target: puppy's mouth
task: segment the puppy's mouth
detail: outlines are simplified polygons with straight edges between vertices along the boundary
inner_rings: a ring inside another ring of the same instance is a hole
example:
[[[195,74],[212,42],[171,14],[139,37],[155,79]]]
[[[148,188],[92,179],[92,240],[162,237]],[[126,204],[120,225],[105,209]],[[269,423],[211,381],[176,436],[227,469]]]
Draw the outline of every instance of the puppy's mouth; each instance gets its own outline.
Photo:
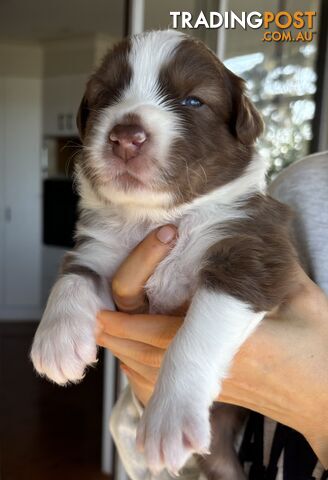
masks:
[[[129,158],[124,158],[124,156],[120,156],[108,145],[104,147],[103,156],[103,161],[107,175],[107,180],[115,183],[116,187],[121,188],[124,190],[141,189],[153,189],[158,179],[158,162],[152,156],[151,152],[147,151],[138,152]]]
[[[126,162],[116,156],[108,149],[105,150],[101,156],[101,168],[102,172],[99,178],[100,183],[104,186],[110,186],[111,185],[124,192],[133,191],[156,191],[163,188],[162,174],[159,168],[158,162],[149,155],[139,155]]]
[[[146,184],[141,180],[132,174],[127,171],[123,173],[120,173],[116,176],[114,180],[117,186],[125,190],[138,189],[142,189],[146,188]]]

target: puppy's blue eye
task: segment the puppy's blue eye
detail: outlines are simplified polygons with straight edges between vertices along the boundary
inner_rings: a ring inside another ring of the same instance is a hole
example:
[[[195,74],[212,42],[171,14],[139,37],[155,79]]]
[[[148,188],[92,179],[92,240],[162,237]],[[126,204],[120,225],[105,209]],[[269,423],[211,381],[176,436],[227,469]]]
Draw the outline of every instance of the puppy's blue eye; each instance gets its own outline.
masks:
[[[190,96],[185,98],[179,103],[184,106],[197,108],[202,106],[203,104],[201,100],[196,97],[195,97]]]

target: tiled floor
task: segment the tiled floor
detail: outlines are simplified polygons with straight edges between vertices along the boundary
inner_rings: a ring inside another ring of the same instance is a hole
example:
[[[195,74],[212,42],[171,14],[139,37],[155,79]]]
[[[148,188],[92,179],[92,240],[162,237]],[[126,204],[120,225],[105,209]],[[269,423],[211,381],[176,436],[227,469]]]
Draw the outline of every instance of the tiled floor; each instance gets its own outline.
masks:
[[[65,388],[53,385],[43,379],[37,378],[28,359],[28,354],[36,324],[29,322],[19,323],[0,323],[0,480],[99,480],[108,478],[100,474],[100,457],[102,390],[102,374],[101,361],[96,369],[90,370],[82,384]]]

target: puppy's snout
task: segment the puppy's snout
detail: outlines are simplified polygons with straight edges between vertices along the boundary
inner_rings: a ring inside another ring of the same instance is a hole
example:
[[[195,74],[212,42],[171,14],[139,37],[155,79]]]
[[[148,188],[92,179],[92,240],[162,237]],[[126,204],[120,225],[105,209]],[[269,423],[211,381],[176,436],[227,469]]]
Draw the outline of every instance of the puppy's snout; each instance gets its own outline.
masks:
[[[113,128],[109,134],[109,141],[112,145],[113,153],[120,158],[126,162],[132,158],[138,155],[142,147],[147,139],[147,134],[141,126],[135,125],[122,125],[118,124]]]

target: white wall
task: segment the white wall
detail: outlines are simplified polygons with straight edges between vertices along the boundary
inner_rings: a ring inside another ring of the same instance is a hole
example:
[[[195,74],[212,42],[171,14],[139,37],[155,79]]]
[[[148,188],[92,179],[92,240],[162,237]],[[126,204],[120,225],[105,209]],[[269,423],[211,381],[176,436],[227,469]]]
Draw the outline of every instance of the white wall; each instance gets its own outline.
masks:
[[[41,141],[42,99],[42,52],[39,46],[2,45],[0,49],[0,78],[1,86],[0,109],[2,113],[0,121],[0,170],[1,174],[0,257],[1,292],[0,299],[0,319],[36,319],[40,313],[41,232],[41,172],[40,163]]]

